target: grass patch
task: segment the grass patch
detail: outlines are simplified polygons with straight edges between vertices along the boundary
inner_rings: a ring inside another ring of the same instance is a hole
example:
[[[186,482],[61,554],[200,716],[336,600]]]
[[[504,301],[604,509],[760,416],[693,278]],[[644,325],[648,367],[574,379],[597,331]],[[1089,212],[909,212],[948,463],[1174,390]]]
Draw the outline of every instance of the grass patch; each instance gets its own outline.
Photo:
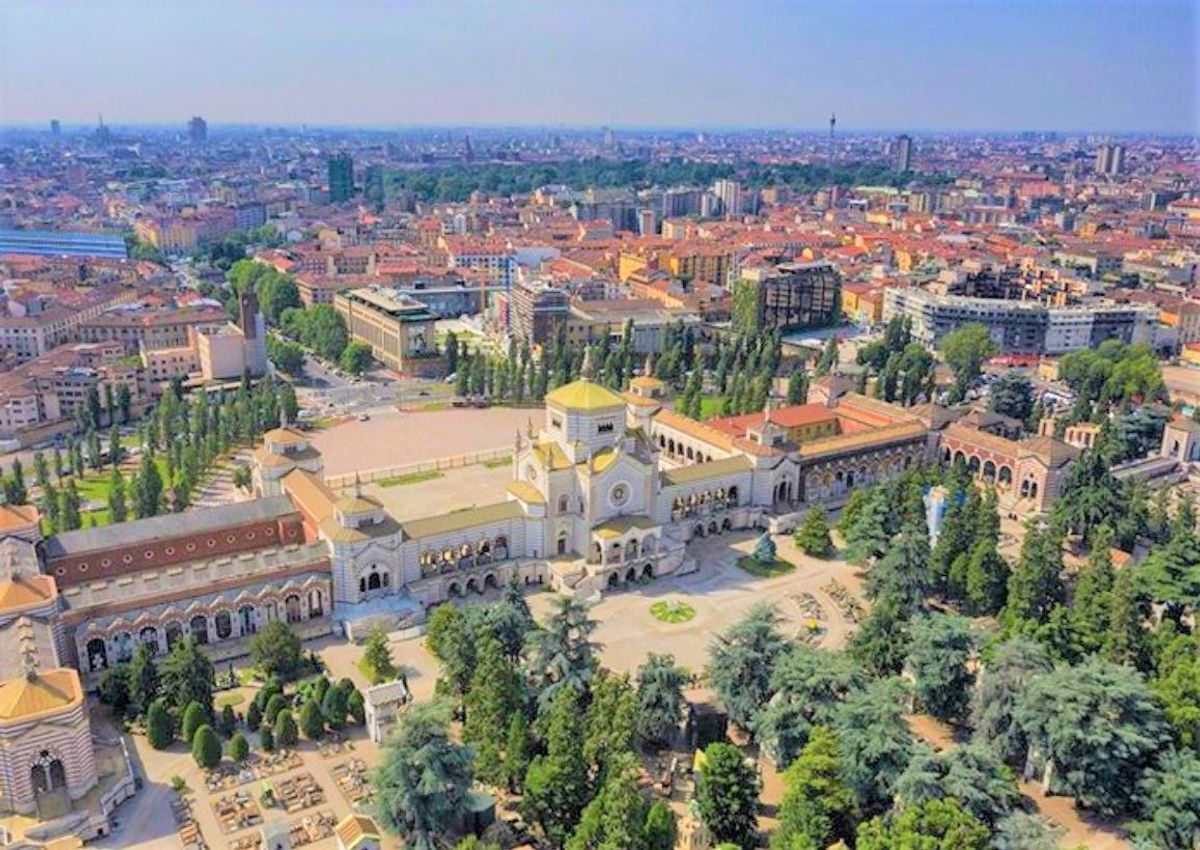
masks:
[[[214,700],[214,706],[218,709],[224,708],[226,705],[235,706],[242,704],[245,700],[244,695],[239,692],[232,692],[218,696]]]
[[[364,655],[358,659],[355,666],[372,686],[392,680],[379,673],[368,661],[367,657]]]
[[[310,420],[308,420],[313,429],[318,430],[326,429],[334,426],[340,423],[340,419],[332,417],[324,417]]]
[[[706,420],[710,418],[721,416],[725,397],[720,395],[711,396],[705,395],[701,397],[701,419]]]
[[[747,572],[757,577],[770,578],[778,577],[793,572],[795,568],[793,564],[777,556],[772,562],[762,562],[750,555],[741,557],[737,561],[737,566]]]
[[[451,405],[450,402],[444,401],[431,401],[421,405],[419,409],[424,412],[430,412],[450,409]]]
[[[425,470],[381,479],[376,482],[380,487],[391,487],[412,484],[444,477],[440,470]]]
[[[512,464],[512,456],[505,456],[505,457],[484,461],[482,463],[486,468],[491,469],[506,467]]]
[[[650,613],[659,621],[672,624],[684,623],[694,618],[695,610],[691,605],[677,600],[655,602],[650,608]]]

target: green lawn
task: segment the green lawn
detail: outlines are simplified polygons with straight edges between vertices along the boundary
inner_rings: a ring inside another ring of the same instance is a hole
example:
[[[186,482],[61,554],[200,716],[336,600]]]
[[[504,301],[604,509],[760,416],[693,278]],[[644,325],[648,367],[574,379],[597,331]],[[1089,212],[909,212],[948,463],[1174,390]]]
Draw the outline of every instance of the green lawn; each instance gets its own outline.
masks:
[[[512,464],[512,456],[506,456],[482,462],[485,467],[491,469],[506,467]]]
[[[757,577],[770,578],[778,577],[794,571],[794,565],[784,559],[777,557],[771,563],[764,563],[751,556],[743,556],[736,561],[738,567]]]
[[[706,395],[701,397],[701,418],[705,420],[722,415],[722,408],[725,398],[724,396],[710,396]]]
[[[686,603],[676,600],[655,602],[650,608],[651,615],[663,622],[673,624],[687,622],[695,616],[695,609]]]
[[[244,702],[245,698],[243,694],[239,692],[232,692],[217,696],[214,700],[214,705],[218,710],[227,705],[236,706]]]
[[[380,487],[389,487],[406,485],[441,478],[443,477],[443,472],[436,470],[427,470],[381,479],[376,482]]]

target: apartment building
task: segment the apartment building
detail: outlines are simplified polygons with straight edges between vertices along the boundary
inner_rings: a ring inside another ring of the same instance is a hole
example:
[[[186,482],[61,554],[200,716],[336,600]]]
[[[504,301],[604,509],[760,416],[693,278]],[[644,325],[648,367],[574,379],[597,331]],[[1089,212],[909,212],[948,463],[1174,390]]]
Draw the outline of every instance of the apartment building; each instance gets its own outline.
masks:
[[[513,250],[500,240],[491,240],[460,236],[442,236],[439,240],[439,248],[446,253],[448,268],[462,270],[470,269],[483,273],[490,283],[508,286],[512,283],[516,270],[516,264]]]
[[[0,356],[6,356],[18,363],[27,362],[43,356],[53,349],[65,343],[75,341],[102,341],[83,339],[80,330],[83,324],[94,319],[107,310],[135,299],[138,293],[133,289],[114,284],[107,284],[84,290],[56,288],[51,295],[14,293],[6,293],[3,300],[4,314],[0,316]]]
[[[187,347],[191,344],[191,334],[193,330],[201,333],[218,331],[226,325],[228,317],[224,309],[211,303],[185,307],[156,307],[139,304],[123,305],[91,318],[79,324],[78,337],[83,342],[121,342],[129,354],[136,354],[143,349],[156,350]]]
[[[984,325],[1004,353],[1059,354],[1096,346],[1107,339],[1119,339],[1127,343],[1142,342],[1153,345],[1158,322],[1157,309],[1148,306],[1102,303],[1052,307],[1034,302],[934,294],[918,288],[893,288],[885,291],[883,320],[903,315],[911,320],[914,337],[927,345],[934,345],[947,334],[966,324],[975,323]]]
[[[735,305],[741,296],[753,305],[754,316],[741,316],[742,320],[753,318],[753,327],[766,332],[799,328],[828,326],[838,320],[840,307],[841,277],[830,263],[787,263],[769,267],[749,268],[743,271],[742,277],[735,285]],[[742,296],[743,292],[753,292],[752,296]]]
[[[422,304],[401,291],[391,288],[372,286],[339,292],[334,298],[334,308],[344,319],[351,338],[362,342],[369,346],[374,357],[389,368],[399,372],[410,371],[419,366],[419,361],[436,359],[435,325],[436,317]]]

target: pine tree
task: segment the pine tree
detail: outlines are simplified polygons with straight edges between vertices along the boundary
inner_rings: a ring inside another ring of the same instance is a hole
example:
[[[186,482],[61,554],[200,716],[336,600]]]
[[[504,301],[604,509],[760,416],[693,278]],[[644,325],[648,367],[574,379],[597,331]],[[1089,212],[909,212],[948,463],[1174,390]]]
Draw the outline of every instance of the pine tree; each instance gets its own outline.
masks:
[[[188,702],[182,716],[181,727],[181,736],[184,742],[190,745],[196,732],[200,727],[209,723],[208,711],[202,704],[196,701]]]
[[[221,759],[222,750],[220,741],[211,726],[204,724],[197,729],[192,741],[191,752],[194,759],[201,768],[208,769],[216,768]]]
[[[1113,532],[1106,526],[1097,530],[1093,536],[1093,545],[1087,563],[1079,573],[1075,585],[1071,610],[1077,639],[1082,650],[1089,653],[1097,651],[1103,646],[1109,626],[1112,593],[1115,582],[1115,576],[1110,551]]]
[[[130,705],[135,715],[144,715],[157,696],[159,689],[159,677],[152,647],[140,642],[130,663]]]
[[[1025,620],[1040,623],[1046,622],[1052,609],[1063,602],[1065,596],[1061,577],[1062,569],[1061,539],[1053,529],[1040,528],[1030,523],[1026,530],[1026,535],[1017,564],[1008,581],[1008,596],[1005,614],[1010,620],[1017,621]]]
[[[1104,642],[1104,655],[1112,661],[1146,671],[1150,665],[1149,635],[1144,627],[1147,605],[1135,587],[1136,577],[1132,570],[1124,570],[1117,574],[1110,598],[1107,631]]]
[[[148,743],[155,749],[161,750],[167,748],[174,741],[174,731],[171,717],[163,699],[156,699],[150,705],[146,714],[146,730]]]
[[[523,686],[500,642],[491,634],[485,634],[479,647],[477,661],[465,702],[466,719],[463,729],[463,740],[475,748],[475,775],[483,781],[496,786],[503,785],[505,778],[503,755],[508,719],[515,713],[524,711]]]
[[[290,709],[283,709],[277,714],[273,728],[275,743],[281,747],[293,747],[297,745],[299,740],[299,731],[295,720]]]
[[[995,615],[1005,606],[1010,571],[1008,563],[999,553],[994,542],[981,538],[972,548],[965,567],[966,577],[966,596],[972,611],[984,615]]]
[[[530,764],[524,780],[523,810],[526,818],[540,826],[547,837],[554,845],[561,846],[573,831],[588,800],[589,786],[586,761],[583,754],[583,720],[578,697],[573,689],[563,688],[557,691],[550,709],[545,755],[534,758]]]
[[[112,523],[121,523],[127,520],[127,510],[124,478],[118,467],[113,466],[109,480],[109,487],[108,506]]]
[[[309,740],[317,741],[323,736],[325,728],[325,719],[318,704],[312,699],[308,699],[302,707],[299,716],[299,724],[300,732]]]
[[[233,734],[230,744],[230,756],[232,760],[239,764],[245,763],[249,756],[250,750],[248,742],[244,735],[240,732]]]
[[[806,554],[813,557],[823,558],[828,555],[833,547],[826,514],[823,508],[815,507],[806,514],[802,523],[795,533],[794,542],[797,547]]]
[[[528,722],[523,712],[517,712],[512,715],[508,722],[503,763],[506,783],[511,792],[520,792],[531,758]]]
[[[704,764],[700,772],[697,788],[696,801],[701,819],[716,841],[732,843],[742,848],[753,848],[757,834],[757,812],[759,785],[757,773],[739,749],[725,742],[715,742],[704,749]]]
[[[851,834],[853,795],[841,779],[840,752],[836,735],[826,726],[813,727],[809,740],[795,761],[788,767],[783,776],[786,790],[778,812],[779,826],[773,835],[771,845],[778,850],[792,850],[803,847],[826,848],[839,839],[847,839]]]

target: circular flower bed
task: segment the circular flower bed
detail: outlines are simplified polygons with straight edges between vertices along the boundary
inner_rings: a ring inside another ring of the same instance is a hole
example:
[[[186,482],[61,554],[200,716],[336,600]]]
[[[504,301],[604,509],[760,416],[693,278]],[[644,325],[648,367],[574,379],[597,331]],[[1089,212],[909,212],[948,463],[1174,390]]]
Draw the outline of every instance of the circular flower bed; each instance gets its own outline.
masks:
[[[676,600],[655,602],[650,608],[650,613],[657,619],[666,623],[676,624],[690,621],[695,615],[695,609],[686,603]]]

